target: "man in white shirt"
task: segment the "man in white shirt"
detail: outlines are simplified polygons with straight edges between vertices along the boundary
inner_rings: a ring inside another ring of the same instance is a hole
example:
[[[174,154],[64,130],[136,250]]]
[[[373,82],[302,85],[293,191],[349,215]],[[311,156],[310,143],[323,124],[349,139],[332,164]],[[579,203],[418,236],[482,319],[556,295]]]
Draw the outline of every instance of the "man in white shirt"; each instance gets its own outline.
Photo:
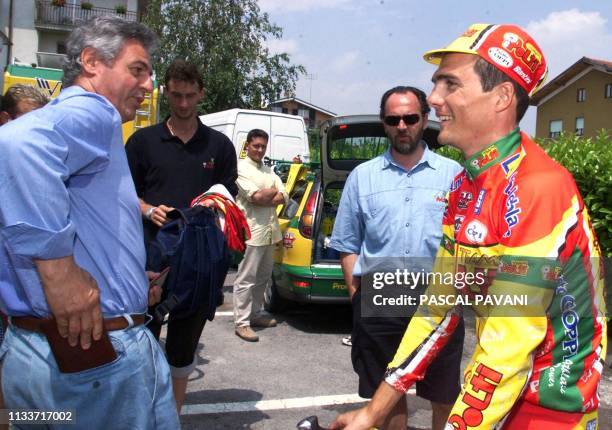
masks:
[[[282,239],[275,207],[289,200],[282,182],[269,166],[265,166],[262,161],[268,144],[268,133],[259,129],[253,129],[248,133],[246,147],[247,157],[239,162],[237,184],[239,189],[237,203],[245,214],[251,233],[251,238],[246,242],[247,246],[243,260],[239,266],[233,290],[235,329],[236,335],[246,341],[256,342],[260,339],[251,327],[274,327],[277,323],[274,318],[260,314],[265,288],[271,276],[273,265],[273,246]]]

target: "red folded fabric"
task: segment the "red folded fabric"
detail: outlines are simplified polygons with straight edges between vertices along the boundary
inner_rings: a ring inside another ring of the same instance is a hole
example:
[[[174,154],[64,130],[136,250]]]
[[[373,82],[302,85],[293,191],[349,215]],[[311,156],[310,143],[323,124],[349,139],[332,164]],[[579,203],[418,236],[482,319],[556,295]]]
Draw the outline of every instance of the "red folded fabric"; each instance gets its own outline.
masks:
[[[197,197],[191,202],[190,207],[197,205],[201,205],[205,202],[209,201],[213,201],[213,208],[223,213],[225,220],[225,224],[223,230],[226,240],[228,248],[239,253],[244,253],[246,246],[245,242],[251,238],[251,233],[244,215],[238,206],[234,202],[223,195],[218,193],[204,193]]]

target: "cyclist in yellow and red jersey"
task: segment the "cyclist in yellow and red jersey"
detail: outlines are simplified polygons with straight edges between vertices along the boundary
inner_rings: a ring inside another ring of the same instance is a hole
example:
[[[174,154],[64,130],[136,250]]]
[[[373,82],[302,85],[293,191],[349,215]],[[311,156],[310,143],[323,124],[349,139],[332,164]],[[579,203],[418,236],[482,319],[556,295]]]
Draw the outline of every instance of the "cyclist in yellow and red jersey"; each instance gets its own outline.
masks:
[[[602,268],[599,249],[590,219],[573,178],[517,127],[532,94],[546,77],[546,61],[536,42],[518,26],[475,24],[446,48],[427,52],[424,59],[439,66],[433,76],[434,88],[428,100],[441,122],[439,141],[462,150],[466,169],[456,177],[449,195],[443,222],[443,239],[435,261],[434,273],[454,275],[454,285],[439,281],[431,283],[408,327],[398,351],[372,401],[364,408],[341,415],[332,424],[331,429],[369,429],[383,421],[384,415],[413,383],[422,379],[429,364],[446,343],[460,319],[461,305],[470,304],[476,317],[477,345],[465,373],[463,387],[447,420],[446,429],[533,429],[598,429],[598,386],[606,353],[606,327]]]

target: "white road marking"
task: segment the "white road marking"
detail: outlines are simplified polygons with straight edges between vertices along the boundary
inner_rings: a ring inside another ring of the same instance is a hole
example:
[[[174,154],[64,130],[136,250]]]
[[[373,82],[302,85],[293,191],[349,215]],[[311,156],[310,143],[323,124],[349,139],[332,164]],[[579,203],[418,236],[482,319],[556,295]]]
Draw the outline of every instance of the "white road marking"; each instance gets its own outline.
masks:
[[[282,399],[242,402],[222,403],[196,404],[189,404],[182,406],[181,415],[196,415],[241,412],[263,411],[302,408],[307,408],[367,402],[368,400],[361,397],[357,394],[346,394],[342,395],[336,395],[309,397]],[[407,394],[415,394],[414,389],[410,389]]]
[[[232,316],[234,315],[233,311],[217,311],[216,313],[215,311],[215,316]]]

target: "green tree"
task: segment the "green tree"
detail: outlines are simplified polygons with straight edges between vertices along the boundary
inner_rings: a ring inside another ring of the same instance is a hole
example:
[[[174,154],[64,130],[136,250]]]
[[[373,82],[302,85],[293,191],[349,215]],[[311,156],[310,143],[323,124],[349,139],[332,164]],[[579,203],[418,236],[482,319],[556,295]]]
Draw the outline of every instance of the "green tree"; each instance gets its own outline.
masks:
[[[281,95],[293,92],[299,75],[305,73],[304,66],[292,64],[288,53],[272,54],[265,43],[282,37],[282,29],[269,21],[269,14],[261,12],[256,0],[150,0],[143,22],[160,36],[160,52],[154,67],[157,76],[161,79],[170,63],[176,58],[183,58],[198,65],[203,75],[206,95],[200,107],[202,112],[207,113],[232,108],[260,108]]]

